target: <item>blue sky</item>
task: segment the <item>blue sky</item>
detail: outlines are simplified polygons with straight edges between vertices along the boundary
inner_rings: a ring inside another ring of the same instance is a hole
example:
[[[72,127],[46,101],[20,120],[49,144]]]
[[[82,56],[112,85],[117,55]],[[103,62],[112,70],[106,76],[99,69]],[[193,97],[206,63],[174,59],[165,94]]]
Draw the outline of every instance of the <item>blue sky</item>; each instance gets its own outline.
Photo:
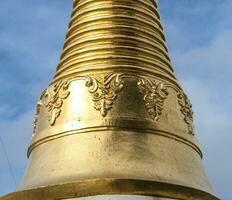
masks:
[[[231,79],[232,69],[232,0],[159,0],[160,9],[173,65],[179,81],[191,99],[195,115],[196,132],[204,153],[204,162],[211,182],[217,193],[224,200],[232,200],[232,162],[231,158],[232,148],[232,108],[231,104],[232,94]],[[71,0],[0,0],[0,97],[0,135],[6,147],[17,183],[23,174],[27,160],[26,155],[26,150],[31,134],[36,102],[42,90],[46,88],[53,75],[62,48],[71,7]],[[8,168],[6,160],[0,145],[0,196],[15,189],[15,185]]]

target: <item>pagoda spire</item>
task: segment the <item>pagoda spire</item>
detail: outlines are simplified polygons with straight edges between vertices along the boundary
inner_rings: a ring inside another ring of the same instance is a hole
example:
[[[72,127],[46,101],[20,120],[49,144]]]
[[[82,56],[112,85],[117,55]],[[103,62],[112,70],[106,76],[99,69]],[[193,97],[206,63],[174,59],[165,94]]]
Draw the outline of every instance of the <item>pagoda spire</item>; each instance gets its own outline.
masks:
[[[0,198],[0,200],[43,200],[79,198],[100,195],[145,195],[147,199],[157,199],[208,200],[218,200],[210,185],[202,164],[202,153],[194,134],[192,105],[177,81],[170,60],[156,0],[74,0],[72,13],[61,57],[53,80],[46,90],[42,93],[37,106],[31,143],[28,149],[29,163],[24,176],[16,192]]]
[[[175,79],[169,57],[162,26],[160,20],[160,16],[157,9],[157,3],[153,0],[137,0],[133,1],[113,0],[101,0],[95,1],[85,0],[79,1],[74,1],[73,9],[62,54],[55,76],[55,80],[61,79],[65,76],[86,72],[93,72],[115,70],[119,71],[122,70],[162,74],[171,79]]]

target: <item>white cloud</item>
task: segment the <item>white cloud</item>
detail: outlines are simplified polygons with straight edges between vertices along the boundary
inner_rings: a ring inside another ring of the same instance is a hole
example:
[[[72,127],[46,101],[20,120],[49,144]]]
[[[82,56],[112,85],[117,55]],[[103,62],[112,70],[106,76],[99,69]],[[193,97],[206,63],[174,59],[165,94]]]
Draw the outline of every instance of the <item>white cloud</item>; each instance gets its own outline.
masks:
[[[211,42],[205,46],[200,46],[189,50],[184,52],[180,51],[173,52],[173,59],[175,64],[178,68],[180,70],[188,76],[192,76],[194,74],[200,74],[201,77],[205,76],[208,79],[213,79],[213,81],[219,80],[226,81],[230,81],[231,74],[232,70],[232,46],[230,42],[232,39],[232,29],[220,34]]]

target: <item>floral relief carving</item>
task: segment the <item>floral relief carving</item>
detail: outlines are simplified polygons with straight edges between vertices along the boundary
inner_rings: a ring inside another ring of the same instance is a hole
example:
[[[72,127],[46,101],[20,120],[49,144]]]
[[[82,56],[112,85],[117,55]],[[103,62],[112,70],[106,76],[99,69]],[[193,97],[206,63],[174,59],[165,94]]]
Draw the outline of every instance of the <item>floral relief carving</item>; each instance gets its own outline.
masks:
[[[183,115],[184,115],[184,120],[186,124],[187,122],[189,133],[193,135],[194,135],[193,117],[192,105],[190,101],[187,97],[186,95],[181,92],[178,95],[178,102],[181,108],[182,109],[180,109]]]
[[[80,76],[74,79],[66,80],[61,80],[50,86],[42,94],[38,102],[34,119],[33,136],[34,138],[39,121],[39,117],[43,104],[47,109],[48,113],[47,117],[49,122],[52,127],[60,115],[62,111],[62,107],[66,98],[70,95],[69,86],[72,81],[77,80],[86,80],[86,85],[88,89],[92,96],[92,100],[94,103],[94,107],[104,118],[112,107],[116,99],[119,92],[123,89],[124,85],[123,79],[129,77],[126,75],[115,73],[102,73],[100,74],[93,74],[84,76]],[[158,121],[160,118],[163,112],[164,103],[167,98],[169,94],[167,90],[168,86],[164,82],[150,78],[141,77],[141,76],[133,77],[138,79],[137,85],[140,93],[143,94],[143,98],[147,111],[154,121]],[[180,90],[176,90],[181,113],[184,115],[184,121],[188,126],[188,130],[190,134],[194,135],[192,104],[184,93]]]
[[[42,104],[43,106],[42,99],[45,93],[45,90],[40,97],[40,98],[37,104],[36,111],[34,119],[34,120],[33,132],[32,139],[35,135],[38,124],[39,119],[39,115],[41,110]]]
[[[164,102],[168,95],[167,87],[162,82],[154,80],[148,79],[141,79],[140,81],[139,79],[138,86],[139,90],[143,95],[144,93],[144,99],[146,107],[148,111],[148,112],[155,121],[157,121],[161,118],[160,117],[162,114]]]
[[[64,100],[68,97],[70,93],[68,89],[69,87],[70,82],[67,80],[65,81],[60,81],[50,86],[49,87],[46,91],[45,94],[44,103],[48,110],[48,119],[50,123],[50,125],[54,125],[57,119],[60,115],[61,114],[61,110]]]
[[[115,74],[109,73],[111,74],[97,74],[90,76],[88,76],[88,80],[85,85],[89,88],[89,91],[92,95],[92,99],[94,103],[94,107],[98,112],[99,110],[101,114],[104,118],[106,116],[108,111],[112,108],[114,101],[117,97],[117,94],[122,90],[123,86],[123,81],[120,76],[120,74]]]

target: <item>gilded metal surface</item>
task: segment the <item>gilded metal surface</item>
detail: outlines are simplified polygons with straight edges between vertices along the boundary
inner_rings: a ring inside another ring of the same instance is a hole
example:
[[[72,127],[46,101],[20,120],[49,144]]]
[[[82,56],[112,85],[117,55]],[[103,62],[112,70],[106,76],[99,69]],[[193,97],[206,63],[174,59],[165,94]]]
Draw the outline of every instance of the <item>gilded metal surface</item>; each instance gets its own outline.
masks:
[[[152,0],[74,0],[71,18],[62,54],[53,80],[50,85],[41,96],[36,111],[33,135],[28,151],[29,163],[24,177],[16,192],[0,199],[5,200],[37,200],[64,199],[89,196],[113,194],[144,195],[175,199],[192,200],[214,200],[218,199],[213,193],[202,165],[202,153],[194,135],[192,105],[177,82],[169,58],[156,1]]]
[[[167,87],[161,82],[156,82],[149,79],[145,80],[146,79],[141,79],[138,83],[139,88],[142,94],[143,92],[144,96],[144,100],[149,113],[152,117],[154,120],[158,121],[163,109],[164,101],[167,97],[168,96]]]
[[[98,74],[91,77],[91,76],[88,77],[89,81],[85,84],[89,89],[89,91],[92,95],[92,99],[94,102],[94,108],[100,112],[102,116],[106,116],[108,110],[112,108],[113,103],[117,96],[117,95],[123,87],[123,82],[120,77],[120,74],[113,74],[106,73],[104,74]]]
[[[64,98],[65,99],[69,96],[70,92],[68,91],[69,83],[68,81],[58,81],[58,82],[50,86],[49,86],[44,95],[44,104],[47,108],[48,114],[48,120],[50,123],[50,125],[54,125],[57,118],[60,116],[61,112],[61,108],[64,102]]]
[[[33,138],[36,131],[39,119],[40,111],[43,104],[42,100],[45,92],[45,90],[41,95],[39,100],[37,104],[35,118],[34,116],[34,120],[33,123],[34,121],[33,131],[32,138]]]
[[[181,107],[181,112],[183,113],[185,122],[188,124],[189,133],[194,135],[193,118],[193,116],[192,105],[190,101],[186,96],[185,94],[181,93],[178,96],[179,100],[179,104]]]
[[[163,198],[157,197],[148,196],[136,195],[96,195],[98,196],[84,197],[72,199],[67,199],[70,200],[174,200],[172,199]]]
[[[58,185],[54,185],[43,188],[37,188],[13,193],[1,199],[4,200],[41,200],[51,200],[55,199],[60,200],[74,198],[79,197],[92,196],[104,194],[113,195],[141,195],[152,196],[156,195],[160,197],[183,200],[181,199],[192,200],[213,200],[216,198],[208,193],[200,190],[196,190],[193,192],[190,188],[183,186],[175,185],[171,185],[159,182],[150,181],[132,180],[125,180],[119,179],[115,180],[111,179],[103,179],[99,180],[86,180],[79,182],[75,182]]]

